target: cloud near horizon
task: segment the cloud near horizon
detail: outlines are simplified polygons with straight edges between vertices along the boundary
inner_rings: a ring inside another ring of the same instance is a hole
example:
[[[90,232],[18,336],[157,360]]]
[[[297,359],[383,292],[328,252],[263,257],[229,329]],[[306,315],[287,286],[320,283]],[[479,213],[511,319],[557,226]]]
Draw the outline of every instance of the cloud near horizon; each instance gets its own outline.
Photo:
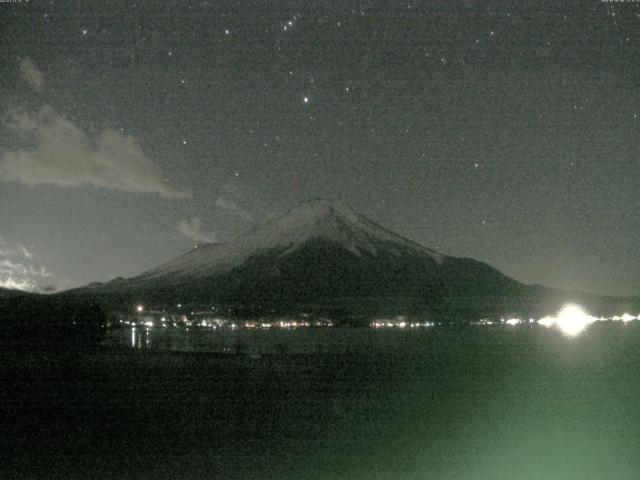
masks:
[[[26,247],[19,243],[11,242],[0,235],[0,287],[4,288],[15,289],[30,291],[43,291],[41,284],[45,279],[53,275],[44,266],[35,266],[32,261],[34,257],[33,253]]]
[[[200,219],[193,217],[186,219],[182,219],[178,224],[176,228],[178,232],[191,239],[199,243],[212,243],[216,241],[213,234],[202,232],[202,223]]]
[[[45,105],[38,112],[10,111],[2,124],[22,140],[29,142],[31,147],[12,150],[0,150],[0,181],[21,183],[31,186],[46,184],[68,187],[90,186],[133,193],[156,194],[164,198],[174,199],[191,197],[191,192],[177,190],[166,184],[161,170],[145,153],[133,137],[113,130],[105,130],[93,140],[74,123],[50,106]]]

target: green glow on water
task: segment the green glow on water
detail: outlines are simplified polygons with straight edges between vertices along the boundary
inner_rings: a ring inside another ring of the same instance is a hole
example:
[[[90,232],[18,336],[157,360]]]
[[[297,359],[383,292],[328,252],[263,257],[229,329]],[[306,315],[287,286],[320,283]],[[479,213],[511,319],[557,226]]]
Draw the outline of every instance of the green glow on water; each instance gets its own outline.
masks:
[[[306,355],[289,354],[239,357],[201,353],[180,354],[115,347],[62,360],[18,358],[0,364],[0,376],[13,398],[2,405],[16,425],[9,425],[16,438],[2,437],[13,469],[0,471],[2,479],[17,472],[49,472],[53,460],[61,478],[98,478],[264,479],[371,480],[437,479],[452,480],[565,480],[638,479],[640,471],[640,381],[640,323],[598,322],[575,337],[561,335],[554,329],[505,326],[501,328],[435,329],[416,331],[363,329],[246,333],[245,341],[322,342],[337,347]]]

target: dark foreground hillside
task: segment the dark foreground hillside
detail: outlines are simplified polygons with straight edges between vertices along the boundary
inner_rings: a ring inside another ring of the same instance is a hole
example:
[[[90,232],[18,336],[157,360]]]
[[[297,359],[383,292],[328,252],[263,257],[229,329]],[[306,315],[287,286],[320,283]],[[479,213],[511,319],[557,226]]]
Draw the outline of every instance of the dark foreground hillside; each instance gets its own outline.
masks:
[[[18,354],[4,350],[0,359],[0,409],[3,413],[0,441],[0,477],[4,479],[301,479],[540,479],[636,479],[640,473],[638,452],[640,433],[640,384],[636,381],[640,363],[640,328],[635,325],[604,324],[593,327],[581,337],[570,339],[545,329],[442,329],[421,333],[419,353],[401,347],[373,352],[366,344],[346,355],[281,355],[256,358],[199,354],[139,352],[115,349],[52,355],[47,353]]]

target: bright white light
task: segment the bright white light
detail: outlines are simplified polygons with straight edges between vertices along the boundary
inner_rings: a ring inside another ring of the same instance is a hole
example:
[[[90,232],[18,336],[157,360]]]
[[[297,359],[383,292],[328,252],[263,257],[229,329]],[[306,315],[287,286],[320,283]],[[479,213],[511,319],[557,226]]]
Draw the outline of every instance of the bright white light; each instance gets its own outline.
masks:
[[[517,325],[521,323],[522,323],[520,319],[516,318],[511,318],[506,321],[507,324],[512,326]]]
[[[552,317],[548,316],[538,320],[537,324],[538,323],[540,325],[547,327],[547,328],[553,326],[555,323],[555,319]]]
[[[621,320],[625,323],[629,322],[636,319],[637,318],[627,313],[625,313],[621,316]]]
[[[138,312],[142,312],[144,309],[145,308],[141,305],[139,305],[136,307],[136,311]]]
[[[574,304],[567,304],[560,310],[556,316],[548,316],[538,320],[537,324],[547,327],[555,327],[562,331],[566,336],[576,336],[584,331],[590,325],[600,319],[589,315],[581,306]]]
[[[569,304],[562,308],[557,317],[556,322],[557,327],[565,334],[571,336],[576,336],[585,330],[589,325],[595,321],[595,318],[587,314],[580,306],[573,304]]]

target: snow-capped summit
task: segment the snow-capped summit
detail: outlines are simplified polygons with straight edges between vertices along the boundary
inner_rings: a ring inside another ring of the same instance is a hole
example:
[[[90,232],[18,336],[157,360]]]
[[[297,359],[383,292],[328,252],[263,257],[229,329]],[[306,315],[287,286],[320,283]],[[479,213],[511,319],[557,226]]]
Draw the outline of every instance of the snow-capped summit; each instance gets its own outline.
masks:
[[[342,203],[324,199],[315,199],[304,202],[282,215],[256,227],[235,242],[202,244],[181,256],[136,277],[109,282],[95,289],[83,289],[127,304],[145,299],[158,304],[224,305],[234,309],[242,308],[256,315],[266,312],[317,311],[338,315],[359,313],[424,311],[437,312],[483,305],[493,307],[506,298],[521,290],[522,285],[482,262],[447,256],[417,244],[377,224]]]
[[[200,277],[223,273],[240,265],[249,258],[269,251],[278,250],[280,257],[292,253],[310,240],[321,240],[332,243],[345,249],[357,256],[367,253],[375,256],[381,251],[397,257],[406,254],[429,257],[436,262],[441,263],[445,256],[408,240],[380,226],[342,203],[325,199],[313,199],[302,203],[288,212],[257,227],[234,243],[201,244],[189,252],[159,267],[144,273],[135,279],[144,281],[168,275],[176,279],[184,275]]]
[[[442,255],[418,245],[378,225],[342,203],[325,199],[314,199],[302,203],[287,213],[252,232],[254,245],[269,248],[289,245],[288,253],[306,241],[316,238],[332,241],[342,246],[357,255],[365,251],[375,255],[381,248],[398,255],[407,250],[429,255],[436,261],[442,261]]]

